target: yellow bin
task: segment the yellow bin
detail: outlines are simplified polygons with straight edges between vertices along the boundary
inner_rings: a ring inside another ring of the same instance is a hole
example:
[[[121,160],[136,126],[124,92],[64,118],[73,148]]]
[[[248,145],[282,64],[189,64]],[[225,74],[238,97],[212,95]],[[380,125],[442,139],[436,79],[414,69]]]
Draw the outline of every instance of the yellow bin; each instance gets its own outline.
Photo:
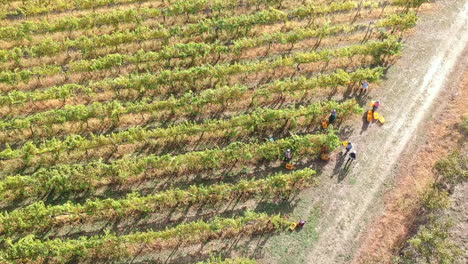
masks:
[[[297,223],[293,222],[292,222],[289,227],[290,230],[293,231],[294,231],[297,226]]]
[[[370,109],[367,113],[367,121],[370,122],[372,121],[372,112]]]

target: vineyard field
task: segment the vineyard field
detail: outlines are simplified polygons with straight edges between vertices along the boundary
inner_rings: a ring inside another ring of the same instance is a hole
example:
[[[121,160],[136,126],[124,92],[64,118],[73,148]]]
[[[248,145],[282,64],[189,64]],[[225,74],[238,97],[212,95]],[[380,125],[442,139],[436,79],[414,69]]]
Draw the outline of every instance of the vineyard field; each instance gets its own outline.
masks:
[[[50,0],[0,0],[0,263],[154,263],[243,264],[270,263],[257,242],[290,231],[291,224],[298,222],[290,214],[302,192],[313,190],[321,181],[321,169],[329,155],[342,146],[349,123],[358,121],[368,107],[369,95],[360,88],[364,82],[377,91],[388,70],[398,60],[405,46],[402,40],[417,24],[419,7],[423,0],[130,0]],[[293,157],[287,163],[284,159],[287,148]],[[329,123],[331,112],[336,112],[336,119]]]

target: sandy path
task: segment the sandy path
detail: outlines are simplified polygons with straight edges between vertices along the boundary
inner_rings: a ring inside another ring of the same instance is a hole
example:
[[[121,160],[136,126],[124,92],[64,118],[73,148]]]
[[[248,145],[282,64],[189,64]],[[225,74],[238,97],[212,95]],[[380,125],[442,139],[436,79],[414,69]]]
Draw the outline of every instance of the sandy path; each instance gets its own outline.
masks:
[[[389,263],[396,253],[404,244],[405,240],[419,223],[420,217],[420,196],[433,182],[436,177],[433,172],[433,167],[438,160],[450,154],[454,149],[458,148],[465,138],[460,132],[458,128],[460,117],[468,108],[468,61],[465,61],[463,67],[458,67],[465,70],[456,85],[445,86],[447,93],[435,99],[434,104],[434,110],[431,120],[426,119],[419,128],[424,130],[424,134],[418,136],[399,158],[399,169],[393,188],[385,193],[384,199],[385,203],[384,213],[378,215],[367,227],[365,232],[360,234],[360,247],[354,256],[352,264]],[[465,228],[466,233],[463,237],[463,221],[453,221],[461,224],[456,233],[459,241],[468,236],[468,228]],[[457,210],[452,212],[463,219],[463,211]],[[459,198],[464,199],[462,194]],[[468,209],[466,213],[468,217]]]
[[[347,177],[354,175],[359,179],[356,185],[349,188],[339,188],[328,204],[325,217],[329,219],[326,229],[319,231],[320,236],[315,246],[308,257],[308,263],[335,263],[342,262],[339,257],[345,255],[349,248],[350,243],[354,242],[365,221],[367,213],[379,197],[379,193],[386,180],[393,176],[392,170],[399,156],[416,133],[419,126],[426,116],[435,98],[439,95],[456,64],[468,41],[468,3],[467,1],[455,17],[455,22],[443,31],[438,31],[436,55],[432,56],[429,63],[418,63],[417,58],[414,62],[414,68],[408,70],[408,74],[401,74],[395,70],[387,75],[395,85],[390,85],[398,95],[402,87],[411,87],[412,95],[399,98],[400,103],[383,98],[384,112],[395,113],[388,115],[384,114],[390,121],[383,127],[377,130],[372,129],[367,133],[363,133],[362,137],[378,137],[383,144],[379,144],[370,138],[361,141],[359,151],[363,160],[358,162]],[[409,49],[405,51],[406,58],[417,56]],[[418,64],[426,67],[417,67]],[[430,34],[427,41],[431,40]],[[407,79],[410,75],[413,79]],[[426,43],[415,43],[422,45]],[[424,21],[420,26],[424,26]],[[424,48],[420,49],[424,53]],[[425,70],[425,74],[420,73]]]
[[[272,253],[268,263],[314,263],[321,264],[350,263],[358,246],[358,238],[372,217],[382,212],[382,195],[392,182],[395,175],[399,157],[417,133],[424,133],[417,128],[425,118],[429,118],[435,98],[441,93],[454,72],[468,41],[468,2],[461,0],[452,1],[447,0],[438,2],[438,11],[421,17],[414,34],[406,42],[403,56],[387,74],[388,80],[384,81],[380,89],[370,94],[371,98],[381,100],[382,105],[379,111],[388,121],[383,127],[373,124],[368,127],[359,123],[351,127],[350,140],[355,143],[358,159],[348,173],[340,169],[340,161],[338,157],[325,166],[321,178],[321,188],[304,193],[292,216],[303,219],[319,210],[321,214],[311,228],[303,230],[302,234],[283,235],[273,239],[270,249]]]

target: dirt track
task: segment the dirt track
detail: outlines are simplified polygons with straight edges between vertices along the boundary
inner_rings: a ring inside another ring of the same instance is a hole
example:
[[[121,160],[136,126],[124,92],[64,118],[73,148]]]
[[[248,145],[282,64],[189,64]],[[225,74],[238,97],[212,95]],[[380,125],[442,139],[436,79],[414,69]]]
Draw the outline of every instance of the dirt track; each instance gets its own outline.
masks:
[[[418,134],[417,139],[412,142],[401,155],[395,182],[392,188],[386,191],[384,198],[385,208],[383,213],[378,215],[367,227],[365,232],[360,234],[360,249],[354,254],[353,264],[385,263],[391,263],[391,260],[404,245],[405,240],[413,234],[416,230],[421,218],[420,201],[422,193],[429,188],[436,178],[433,168],[436,162],[464,144],[465,138],[458,125],[461,120],[460,115],[465,115],[468,107],[468,61],[464,61],[465,72],[460,77],[457,85],[452,85],[446,89],[446,93],[436,99],[433,114],[430,120],[426,120],[419,129],[423,129],[424,134]],[[468,223],[457,219],[455,223],[460,224],[455,236],[461,238],[457,241],[463,241],[463,237],[467,237],[468,228],[464,228]],[[459,219],[463,219],[463,214],[468,214],[468,210],[454,210],[453,212]],[[462,200],[468,198],[468,194],[463,196],[464,192],[459,192],[458,199]],[[454,205],[459,204],[455,200]],[[463,242],[459,242],[462,247]]]
[[[349,139],[354,143],[358,158],[349,171],[344,171],[342,167],[344,159],[338,156],[323,168],[319,189],[311,190],[304,193],[292,216],[309,220],[309,226],[299,233],[288,234],[273,238],[270,244],[271,258],[268,256],[268,263],[349,263],[359,245],[358,237],[372,218],[382,212],[382,195],[393,182],[398,164],[400,155],[415,138],[416,134],[425,132],[418,128],[427,118],[431,118],[434,100],[443,93],[449,82],[463,71],[458,66],[468,42],[468,2],[461,0],[451,1],[438,1],[437,11],[422,15],[413,35],[405,40],[405,48],[402,58],[387,73],[387,79],[379,90],[370,92],[370,99],[362,101],[368,102],[372,99],[380,99],[382,104],[380,112],[388,121],[383,127],[373,123],[368,127],[362,122],[349,128],[350,134]],[[318,213],[318,219],[312,217]]]

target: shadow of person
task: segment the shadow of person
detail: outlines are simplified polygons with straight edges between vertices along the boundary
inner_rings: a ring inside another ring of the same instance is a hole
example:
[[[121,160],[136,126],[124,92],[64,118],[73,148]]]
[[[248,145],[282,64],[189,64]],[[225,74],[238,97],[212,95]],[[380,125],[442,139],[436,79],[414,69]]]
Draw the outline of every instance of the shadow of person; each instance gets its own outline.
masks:
[[[367,91],[360,90],[356,95],[355,98],[358,103],[361,107],[364,107],[369,99],[368,94],[367,96]]]
[[[350,170],[351,165],[353,162],[353,160],[348,161],[350,162],[347,161],[344,166],[343,169],[340,170],[338,176],[338,183],[340,183],[345,179],[348,174]]]
[[[355,87],[351,85],[349,85],[345,88],[347,89],[343,92],[343,97],[346,98],[350,98],[354,96],[352,96],[355,92]]]
[[[336,161],[335,166],[333,170],[333,172],[330,178],[333,178],[335,174],[336,175],[340,173],[342,165],[343,165],[345,160],[346,154],[343,150],[339,155],[339,156]]]

